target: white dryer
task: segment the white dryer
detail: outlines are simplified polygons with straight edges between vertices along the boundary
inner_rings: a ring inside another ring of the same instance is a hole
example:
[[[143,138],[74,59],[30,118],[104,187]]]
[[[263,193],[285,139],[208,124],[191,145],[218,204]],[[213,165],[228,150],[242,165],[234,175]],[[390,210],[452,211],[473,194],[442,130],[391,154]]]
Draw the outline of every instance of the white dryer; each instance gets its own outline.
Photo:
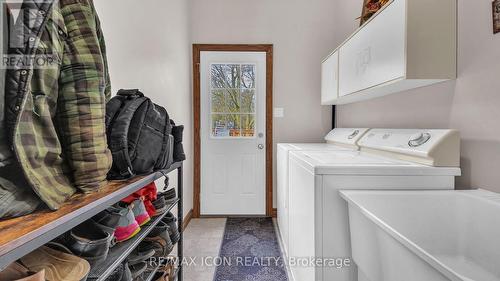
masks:
[[[460,137],[458,132],[453,130],[411,130],[371,129],[358,142],[361,151],[291,151],[289,157],[289,245],[288,256],[292,259],[290,265],[293,281],[355,281],[357,276],[356,268],[351,258],[350,237],[346,202],[339,195],[338,190],[345,189],[454,189],[456,176],[462,174],[459,167],[460,153]]]
[[[288,251],[288,209],[289,201],[288,190],[289,151],[356,151],[360,148],[357,145],[358,140],[369,130],[366,128],[336,128],[329,132],[325,137],[325,143],[279,143],[277,147],[277,217],[278,227],[283,246],[284,254],[287,255]]]

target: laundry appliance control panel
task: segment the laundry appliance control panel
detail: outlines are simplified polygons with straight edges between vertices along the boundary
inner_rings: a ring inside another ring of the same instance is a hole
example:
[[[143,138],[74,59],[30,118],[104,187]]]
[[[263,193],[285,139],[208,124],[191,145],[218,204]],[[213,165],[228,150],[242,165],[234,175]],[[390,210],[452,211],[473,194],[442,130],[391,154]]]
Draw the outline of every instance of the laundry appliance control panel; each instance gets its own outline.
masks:
[[[343,146],[352,147],[357,147],[358,142],[366,133],[370,129],[366,128],[335,128],[326,135],[325,139],[327,143],[335,144]]]
[[[357,142],[362,150],[379,154],[383,154],[401,159],[414,161],[420,163],[432,166],[441,166],[458,167],[460,163],[460,135],[458,131],[454,130],[443,130],[431,129],[427,130],[415,129],[371,129]]]

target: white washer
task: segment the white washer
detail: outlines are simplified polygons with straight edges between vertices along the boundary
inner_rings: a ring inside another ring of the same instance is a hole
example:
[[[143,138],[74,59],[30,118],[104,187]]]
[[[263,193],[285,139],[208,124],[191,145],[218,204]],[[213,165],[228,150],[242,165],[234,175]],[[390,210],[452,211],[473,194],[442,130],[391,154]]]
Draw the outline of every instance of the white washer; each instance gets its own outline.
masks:
[[[361,151],[291,151],[289,157],[289,251],[288,256],[292,258],[291,270],[293,281],[350,281],[357,280],[356,268],[351,259],[350,237],[348,221],[348,212],[346,202],[339,197],[338,189],[454,189],[456,176],[462,174],[459,167],[460,149],[460,137],[458,132],[453,130],[406,130],[374,129],[367,132],[358,142]],[[298,261],[302,262],[307,258],[315,258],[314,263],[294,265]],[[320,262],[329,262],[328,266],[320,266]],[[347,259],[351,262],[352,266],[346,266]],[[333,262],[337,266],[330,266]]]
[[[277,217],[278,227],[283,246],[284,254],[287,255],[289,246],[288,240],[288,209],[289,201],[288,190],[289,151],[356,151],[360,148],[356,145],[359,140],[368,130],[367,128],[336,128],[329,132],[325,137],[326,143],[279,143],[277,147]]]

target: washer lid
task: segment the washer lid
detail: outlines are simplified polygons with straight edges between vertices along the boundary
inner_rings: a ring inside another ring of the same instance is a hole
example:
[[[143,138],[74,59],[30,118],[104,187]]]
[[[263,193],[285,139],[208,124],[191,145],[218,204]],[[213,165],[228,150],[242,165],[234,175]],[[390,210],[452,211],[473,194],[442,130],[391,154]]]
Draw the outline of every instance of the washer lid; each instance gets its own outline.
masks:
[[[290,151],[290,157],[312,173],[319,174],[354,175],[426,175],[459,176],[461,173],[460,169],[452,167],[451,168],[433,167],[386,157],[364,152],[350,151]]]
[[[290,150],[316,151],[331,150],[350,151],[357,148],[351,148],[334,144],[328,143],[291,143],[293,144],[289,144]]]
[[[278,150],[284,151],[288,153],[288,152],[293,151],[357,151],[358,149],[359,148],[354,148],[325,143],[278,143],[277,146]]]
[[[352,165],[356,166],[377,165],[402,165],[406,166],[408,165],[412,165],[411,163],[388,159],[389,158],[375,156],[365,153],[356,152],[336,153],[330,153],[326,151],[319,152],[317,151],[304,151],[303,156],[312,159],[316,164],[323,165]]]

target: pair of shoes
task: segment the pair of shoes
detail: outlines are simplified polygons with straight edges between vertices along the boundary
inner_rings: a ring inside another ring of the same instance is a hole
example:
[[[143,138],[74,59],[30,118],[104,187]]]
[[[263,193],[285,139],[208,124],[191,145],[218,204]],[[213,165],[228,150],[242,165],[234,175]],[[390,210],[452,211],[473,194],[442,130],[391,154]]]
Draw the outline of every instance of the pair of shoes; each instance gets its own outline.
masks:
[[[43,246],[35,250],[29,254],[21,258],[20,261],[25,267],[31,271],[41,273],[43,270],[45,275],[44,278],[51,281],[79,281],[86,280],[90,269],[90,264],[85,260],[74,255],[62,245],[52,244],[59,249],[54,249],[47,246]]]
[[[99,213],[89,220],[67,233],[62,242],[71,249],[74,249],[73,243],[79,243],[83,245],[88,244],[98,244],[99,241],[103,241],[105,237],[101,237],[103,232],[109,234],[109,243],[108,248],[113,247],[116,242],[121,242],[129,239],[136,235],[140,230],[140,226],[136,220],[132,206],[121,206],[120,204],[116,204]]]
[[[151,202],[155,209],[155,213],[154,216],[158,216],[162,214],[166,211],[168,207],[163,196],[158,196],[157,199]]]
[[[149,216],[152,217],[155,215],[155,209],[152,203],[152,201],[156,200],[157,198],[157,189],[156,184],[153,182],[145,186],[138,191],[125,198],[121,201],[129,204],[133,202],[137,199],[142,199],[143,203],[144,201],[145,208]]]
[[[120,202],[113,207],[120,210],[121,216],[119,223],[115,231],[115,235],[117,242],[122,242],[127,240],[135,236],[141,230],[140,226],[142,226],[149,222],[151,219],[148,213],[144,204],[143,199],[140,198],[133,201],[131,204],[127,205],[126,203]]]
[[[162,223],[163,222],[169,226],[168,231],[170,238],[173,244],[176,244],[180,239],[180,233],[177,224],[177,218],[170,212],[162,219]]]
[[[165,196],[165,192],[159,192],[157,195],[157,199],[152,202],[152,203],[156,210],[155,215],[156,216],[163,214],[172,203],[173,205],[172,201],[176,202],[174,201],[176,200],[171,200],[171,192],[170,190],[169,195],[169,197]],[[165,175],[164,186],[164,190],[168,187],[169,183],[169,177]],[[174,198],[175,196],[175,189],[174,191]]]
[[[123,206],[119,204],[115,204],[115,206],[112,206],[94,216],[91,220],[95,222],[97,226],[114,237],[111,243],[110,247],[114,246],[115,242],[121,242],[131,238],[137,234],[140,230],[139,224],[136,221],[133,209],[129,206]]]
[[[170,190],[166,190],[167,189],[169,185],[169,177],[165,176],[164,190],[166,191],[158,193],[157,195],[157,199],[156,200],[152,202],[156,210],[155,216],[161,215],[162,214],[166,211],[168,207],[175,203],[177,200],[176,192],[174,188],[168,189]]]
[[[60,240],[72,253],[88,261],[91,266],[103,261],[107,258],[114,236],[106,231],[97,223],[92,219],[84,222],[66,233]]]
[[[94,216],[91,220],[93,220],[99,228],[108,233],[112,236],[114,236],[116,228],[119,224],[122,214],[119,209],[111,207],[101,212]]]
[[[154,250],[154,257],[166,257],[173,250],[174,246],[171,240],[168,232],[170,227],[164,222],[160,221],[140,244],[139,247],[145,251],[148,250]]]
[[[163,197],[166,205],[170,205],[174,204],[177,200],[177,197],[175,188],[171,188],[167,190],[166,190],[168,187],[168,177],[166,177],[166,184],[164,188],[165,191],[158,193],[157,198]]]
[[[0,280],[15,281],[45,281],[45,270],[43,269],[38,272],[33,272],[19,263],[15,262],[6,267],[3,271],[0,271]]]
[[[174,204],[177,200],[176,190],[173,188],[170,189],[160,194],[162,195],[165,199],[166,204],[170,205]]]
[[[149,222],[151,219],[148,212],[147,211],[144,202],[145,198],[140,198],[135,200],[131,203],[132,207],[132,210],[134,214],[134,216],[139,226],[142,226]]]

